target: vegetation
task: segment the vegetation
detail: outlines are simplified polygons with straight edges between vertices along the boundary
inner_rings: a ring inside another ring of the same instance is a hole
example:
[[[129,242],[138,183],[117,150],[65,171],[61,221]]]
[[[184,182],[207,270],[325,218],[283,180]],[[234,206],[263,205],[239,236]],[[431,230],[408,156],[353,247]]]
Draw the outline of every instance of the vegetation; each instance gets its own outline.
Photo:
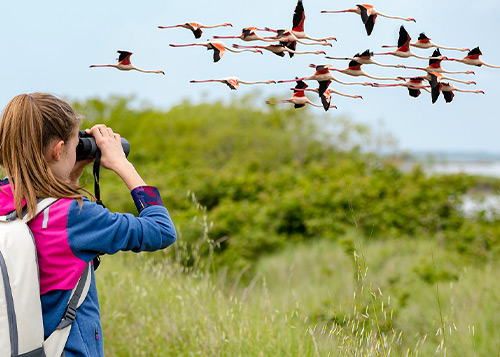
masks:
[[[398,156],[377,154],[375,149],[385,143],[368,129],[343,118],[318,117],[305,110],[255,108],[251,97],[240,103],[191,104],[187,101],[166,111],[145,106],[133,108],[127,98],[112,98],[107,101],[92,100],[74,104],[86,117],[86,125],[103,121],[131,142],[130,158],[149,183],[158,186],[175,223],[180,238],[173,248],[152,254],[107,256],[99,273],[107,352],[111,355],[398,355],[415,354],[488,355],[498,352],[498,325],[491,312],[498,294],[492,289],[500,240],[499,217],[495,214],[464,215],[461,206],[465,193],[497,189],[500,181],[463,175],[429,176],[418,165],[409,171],[400,170]],[[101,172],[101,196],[111,210],[134,212],[135,208],[125,194],[125,186],[111,173]],[[85,180],[92,182],[89,169]],[[479,290],[490,287],[483,295]]]

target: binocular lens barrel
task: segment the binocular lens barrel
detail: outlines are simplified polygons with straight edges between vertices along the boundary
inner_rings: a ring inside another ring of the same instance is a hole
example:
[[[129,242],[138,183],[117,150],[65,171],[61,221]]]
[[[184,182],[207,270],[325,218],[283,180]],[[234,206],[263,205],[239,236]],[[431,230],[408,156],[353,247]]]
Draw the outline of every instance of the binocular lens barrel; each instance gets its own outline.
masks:
[[[79,141],[78,145],[76,149],[76,158],[78,162],[82,160],[96,157],[96,154],[99,149],[98,148],[94,137],[88,134],[84,131],[79,131]],[[127,157],[130,152],[130,144],[125,138],[121,138],[121,142],[123,150]]]

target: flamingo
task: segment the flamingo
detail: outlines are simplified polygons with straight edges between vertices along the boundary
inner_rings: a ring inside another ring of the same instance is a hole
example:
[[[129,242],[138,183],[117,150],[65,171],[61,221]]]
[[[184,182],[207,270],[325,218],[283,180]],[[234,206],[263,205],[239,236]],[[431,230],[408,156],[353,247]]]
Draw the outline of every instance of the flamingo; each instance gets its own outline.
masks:
[[[445,79],[452,81],[470,85],[471,84],[476,85],[476,81],[465,81],[456,79],[449,77],[446,76],[438,72],[428,72],[427,75],[423,76],[422,77],[430,82],[431,82],[433,74],[435,77],[437,73],[440,76],[436,76],[440,79],[438,80]],[[409,67],[407,68],[414,69],[418,69],[426,71],[428,70],[424,68],[413,67]],[[414,77],[398,77],[401,79],[409,79]]]
[[[228,47],[222,42],[215,40],[208,40],[208,41],[197,43],[178,45],[171,44],[168,46],[175,47],[200,46],[205,46],[209,50],[213,50],[214,52],[213,58],[214,62],[218,62],[224,54],[226,50],[237,53],[247,51],[263,54],[263,52],[259,49],[244,49],[238,50]]]
[[[443,83],[441,79],[447,78],[439,73],[435,72],[431,72],[425,77],[429,82],[431,86],[432,103],[434,104],[437,100],[441,92],[445,87],[443,94],[447,103],[451,102],[454,96],[453,91],[458,89],[449,83]],[[466,92],[481,93],[485,93],[482,91],[468,91],[462,90]]]
[[[470,51],[469,51],[467,56],[462,59],[449,59],[447,60],[454,61],[455,61],[463,63],[467,65],[470,65],[480,67],[484,65],[485,66],[493,68],[500,68],[500,66],[493,65],[486,63],[481,59],[478,57],[483,54],[482,53],[479,48],[478,46]]]
[[[371,5],[364,4],[362,5],[356,5],[356,9],[351,9],[336,11],[321,11],[321,13],[346,13],[351,12],[360,15],[368,36],[370,36],[373,30],[374,26],[377,16],[380,16],[388,18],[404,20],[405,21],[411,21],[416,22],[415,18],[407,18],[387,15],[382,13],[378,11]]]
[[[304,23],[306,18],[302,0],[298,0],[294,13],[293,20],[293,25],[291,32],[299,39],[306,39],[314,41],[322,41],[333,40],[337,41],[335,37],[329,37],[317,39],[318,38],[313,38],[307,35],[304,31]]]
[[[191,80],[190,83],[196,83],[215,82],[219,82],[225,84],[232,90],[236,90],[239,88],[239,84],[249,84],[247,85],[256,84],[268,84],[275,83],[277,82],[273,80],[261,81],[256,81],[252,82],[244,81],[238,78],[239,77],[232,77],[222,78],[220,79],[198,80]]]
[[[364,98],[360,95],[352,95],[343,93],[335,90],[331,88],[328,88],[325,92],[325,93],[328,92],[331,94],[335,94],[351,98],[359,99],[363,99]],[[292,89],[291,87],[291,90],[300,90],[311,91],[319,94],[319,88],[315,88],[299,89]]]
[[[90,65],[90,68],[101,67],[113,67],[123,71],[135,70],[140,72],[147,73],[154,73],[161,74],[165,75],[164,71],[160,70],[146,70],[140,69],[131,64],[130,59],[132,52],[124,51],[118,50],[120,51],[116,51],[119,53],[119,57],[117,58],[118,62],[118,64],[99,65]]]
[[[465,52],[466,51],[470,51],[470,49],[466,48],[461,48],[442,46],[436,44],[422,32],[419,36],[417,41],[414,43],[410,43],[410,47],[411,46],[423,49],[427,49],[435,47],[439,49],[443,49],[454,50]],[[384,45],[383,48],[388,48],[395,47],[397,46],[390,46]]]
[[[361,69],[362,64],[354,60],[353,60],[351,61],[350,61],[347,69],[328,68],[329,71],[335,71],[346,74],[347,75],[359,77],[357,76],[363,76],[374,79],[379,80],[394,80],[398,81],[402,79],[396,78],[378,77],[367,74],[364,70]],[[311,64],[308,66],[315,69],[319,66],[313,65],[315,64]]]
[[[430,59],[429,62],[429,66],[425,68],[415,67],[406,67],[407,69],[411,69],[424,70],[428,72],[434,72],[452,74],[475,74],[474,71],[450,71],[444,70],[441,66],[441,62],[444,60],[448,60],[448,58],[446,57],[441,55],[439,48],[438,48],[434,50],[432,57],[437,58],[435,59]]]
[[[442,81],[441,86],[441,90],[445,99],[446,103],[450,103],[453,100],[454,96],[454,91],[481,94],[485,94],[484,91],[480,90],[465,90],[457,88],[452,84],[450,83],[443,83]]]
[[[258,48],[262,49],[267,50],[281,57],[284,57],[286,52],[296,54],[314,54],[318,55],[321,54],[325,55],[326,53],[323,51],[318,50],[316,51],[296,51],[289,48],[283,45],[279,44],[270,45],[266,46],[245,46],[234,44],[233,47],[238,49],[243,48]]]
[[[354,85],[373,86],[372,83],[366,82],[344,82],[336,78],[329,70],[330,65],[321,65],[316,67],[316,71],[314,75],[294,80],[281,80],[276,83],[282,83],[293,82],[297,80],[305,81],[306,80],[314,80],[318,81],[319,87],[319,95],[321,96],[326,90],[330,84],[332,80],[345,85]]]
[[[180,27],[188,29],[190,29],[193,33],[196,39],[200,38],[202,34],[202,28],[209,28],[224,27],[229,26],[233,27],[231,23],[225,23],[217,25],[209,26],[204,25],[198,22],[189,22],[191,23],[186,23],[177,25],[169,26],[158,26],[159,29],[164,29]]]
[[[295,36],[292,32],[292,30],[284,29],[274,30],[266,27],[265,30],[268,31],[275,32],[277,36],[271,37],[265,37],[268,39],[275,40],[279,40],[281,45],[285,46],[295,52],[297,43],[300,43],[306,45],[317,45],[328,46],[332,47],[331,43],[325,41],[313,42],[308,42],[302,41]],[[290,52],[289,53],[290,58],[293,57],[294,53]]]
[[[353,58],[342,58],[326,56],[327,59],[340,60],[346,60],[355,61],[361,64],[373,64],[384,67],[405,68],[405,66],[400,64],[393,65],[380,63],[373,60],[373,52],[372,52],[371,53],[369,49],[366,50],[360,54],[361,53],[356,53]]]
[[[288,43],[291,42],[297,42],[306,45],[315,45],[328,46],[332,47],[332,44],[326,41],[311,41],[313,42],[302,41],[294,34],[293,30],[287,29],[280,29],[276,30],[266,27],[265,26],[265,30],[276,33],[276,36],[272,37],[266,37],[266,39],[280,40],[280,42]]]
[[[409,93],[410,96],[416,98],[421,95],[421,89],[423,89],[430,93],[431,92],[428,88],[432,87],[429,85],[423,85],[422,82],[426,79],[423,77],[414,77],[412,78],[411,78],[407,81],[403,83],[389,84],[382,84],[374,83],[374,87],[394,87],[398,86],[405,87],[408,89]]]
[[[294,90],[294,93],[290,99],[284,99],[276,101],[266,101],[266,104],[290,103],[293,103],[295,109],[301,108],[308,104],[317,107],[324,107],[323,105],[319,105],[311,102],[306,96],[304,91],[299,89],[304,89],[308,87],[306,83],[299,79],[296,79],[297,84]],[[329,105],[328,108],[338,108],[334,105]]]
[[[256,27],[247,27],[242,29],[242,34],[238,36],[214,36],[214,38],[219,39],[240,39],[244,41],[253,41],[257,40],[271,42],[277,40],[273,40],[265,38],[264,38],[256,34],[255,31],[267,31],[264,29],[260,29]]]
[[[326,112],[329,108],[331,103],[331,96],[333,93],[344,96],[352,98],[358,98],[363,99],[361,95],[351,95],[342,93],[330,88],[328,88],[320,97],[321,101]],[[311,91],[319,94],[319,88],[314,88],[310,89],[308,88],[301,89],[291,88],[291,90],[298,91]]]
[[[404,58],[415,57],[421,59],[436,59],[433,57],[427,57],[419,56],[410,51],[410,44],[411,38],[408,33],[402,25],[400,28],[398,41],[397,50],[393,52],[383,53],[378,53],[373,55],[392,55]]]

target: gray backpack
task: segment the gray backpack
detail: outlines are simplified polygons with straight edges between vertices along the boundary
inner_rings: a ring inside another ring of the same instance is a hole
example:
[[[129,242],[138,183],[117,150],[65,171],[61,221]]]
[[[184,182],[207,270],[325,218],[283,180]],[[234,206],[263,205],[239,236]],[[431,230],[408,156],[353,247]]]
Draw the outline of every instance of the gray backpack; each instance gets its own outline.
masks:
[[[54,332],[45,341],[40,296],[40,289],[38,263],[34,238],[27,224],[27,212],[25,208],[21,218],[18,218],[15,211],[0,217],[0,356],[24,356],[35,357],[39,356],[58,357],[64,355],[64,347],[70,332],[72,322],[76,317],[76,310],[86,297],[90,284],[91,277],[90,262],[86,267],[76,286],[73,290],[64,315]],[[48,209],[58,199],[49,198],[38,201],[36,216]]]

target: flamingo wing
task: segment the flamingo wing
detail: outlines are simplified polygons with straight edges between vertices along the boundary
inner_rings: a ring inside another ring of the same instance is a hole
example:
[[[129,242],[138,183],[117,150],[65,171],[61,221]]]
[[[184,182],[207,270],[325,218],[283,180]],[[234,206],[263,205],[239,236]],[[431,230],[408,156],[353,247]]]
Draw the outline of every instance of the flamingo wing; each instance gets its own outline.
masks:
[[[421,33],[420,33],[418,38],[418,42],[423,43],[429,43],[431,39],[426,36],[424,32],[423,32]]]
[[[368,36],[370,36],[373,30],[377,16],[375,13],[374,15],[370,15],[365,23],[365,28]]]
[[[361,13],[360,13],[363,24],[367,24],[365,23],[367,22],[369,17],[368,10],[364,5],[358,5],[360,4],[356,5],[360,10]]]
[[[131,65],[130,58],[132,54],[131,52],[118,50],[117,52],[119,53],[118,63],[122,65]]]
[[[414,88],[408,88],[409,94],[410,96],[415,98],[419,97],[421,93],[420,89]]]
[[[253,31],[253,29],[249,28],[243,28],[242,31],[243,39],[245,39],[249,36],[252,35]]]
[[[366,50],[360,54],[358,53],[354,55],[355,59],[356,57],[363,58],[369,58],[373,57],[373,52],[369,52],[371,51],[368,49]]]
[[[443,95],[446,102],[446,103],[450,103],[453,99],[454,98],[454,94],[453,91],[443,91]]]
[[[362,64],[354,60],[351,60],[348,65],[348,69],[353,70],[360,70]]]
[[[431,81],[430,79],[431,89],[432,103],[434,104],[437,100],[441,92],[441,85],[437,75],[433,73],[430,73]]]
[[[481,54],[482,56],[482,53],[479,48],[480,47],[475,47],[477,48],[474,48],[470,51],[469,51],[467,56],[464,58],[474,59],[478,59]]]
[[[439,67],[441,62],[442,62],[442,59],[431,59],[433,58],[429,59],[429,66],[435,67]],[[434,52],[433,51],[432,57],[441,57],[441,53],[438,47]]]
[[[231,90],[237,90],[239,88],[239,84],[237,80],[230,78],[232,79],[227,79],[223,81]]]
[[[296,85],[294,89],[294,93],[301,92],[303,93],[305,91],[297,91],[297,89],[304,89],[308,87],[308,86],[304,81],[300,80],[298,80],[297,82],[296,80]],[[295,78],[298,79],[298,77]]]
[[[409,44],[411,40],[411,38],[408,33],[405,29],[403,25],[402,27],[401,25],[399,33],[398,46],[398,50],[407,51],[409,50]]]
[[[296,49],[297,42],[295,41],[290,41],[283,45],[293,51],[297,50]],[[295,55],[294,54],[293,52],[288,52],[290,58],[291,58]]]
[[[200,38],[202,34],[202,30],[198,27],[197,23],[186,23],[185,25],[192,31],[196,39],[198,39]]]
[[[318,81],[319,85],[319,88],[318,93],[321,97],[324,94],[331,82],[331,80],[327,80],[325,81]]]
[[[218,62],[222,57],[225,51],[225,47],[217,43],[210,42],[208,45],[207,49],[209,50],[213,50],[214,51],[214,55],[213,56],[214,62]]]
[[[325,91],[320,97],[324,108],[326,112],[330,108],[331,100],[331,94],[329,91]]]
[[[295,10],[293,18],[293,26],[292,30],[298,32],[303,32],[304,30],[305,14],[304,8],[302,2],[302,0],[298,0]]]

